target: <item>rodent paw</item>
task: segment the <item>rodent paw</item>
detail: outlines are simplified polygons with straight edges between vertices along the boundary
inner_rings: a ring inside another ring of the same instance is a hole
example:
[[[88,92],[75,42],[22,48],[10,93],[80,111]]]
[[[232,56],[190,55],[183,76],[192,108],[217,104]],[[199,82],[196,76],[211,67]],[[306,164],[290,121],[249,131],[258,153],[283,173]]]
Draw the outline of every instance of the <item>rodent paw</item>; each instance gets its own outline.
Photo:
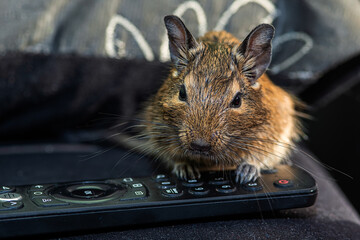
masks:
[[[235,172],[236,176],[236,182],[239,182],[240,184],[244,184],[249,182],[256,181],[256,179],[260,176],[260,172],[258,168],[248,163],[244,162],[238,166]]]
[[[174,170],[173,168],[173,173],[176,174],[177,177],[184,180],[201,178],[200,177],[201,175],[197,167],[196,167],[184,162],[180,163],[175,163]]]

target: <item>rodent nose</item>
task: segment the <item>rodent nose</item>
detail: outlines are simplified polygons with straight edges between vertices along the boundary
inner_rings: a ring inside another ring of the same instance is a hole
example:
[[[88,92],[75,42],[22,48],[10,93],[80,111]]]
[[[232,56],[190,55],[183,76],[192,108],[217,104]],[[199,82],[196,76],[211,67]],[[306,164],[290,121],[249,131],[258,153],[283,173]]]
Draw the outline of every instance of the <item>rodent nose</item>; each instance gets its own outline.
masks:
[[[194,140],[194,141],[190,143],[190,147],[194,150],[198,151],[203,152],[209,151],[211,149],[211,145],[206,140],[202,139],[198,139]]]

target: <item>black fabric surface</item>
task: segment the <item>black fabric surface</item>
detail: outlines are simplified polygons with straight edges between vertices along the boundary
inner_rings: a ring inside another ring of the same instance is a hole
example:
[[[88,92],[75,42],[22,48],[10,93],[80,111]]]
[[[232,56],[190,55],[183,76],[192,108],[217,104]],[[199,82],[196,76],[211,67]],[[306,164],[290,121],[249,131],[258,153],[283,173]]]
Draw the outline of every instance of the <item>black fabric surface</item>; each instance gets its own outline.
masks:
[[[99,57],[89,57],[69,55],[55,55],[8,53],[0,57],[0,142],[15,139],[36,138],[44,134],[48,135],[61,133],[67,129],[76,128],[80,130],[88,129],[107,128],[113,123],[128,121],[134,118],[142,103],[153,93],[157,90],[167,74],[169,68],[168,64],[156,62],[148,62],[144,60],[122,60]]]
[[[292,158],[295,164],[309,171],[316,179],[319,191],[317,200],[314,206],[306,208],[286,210],[256,214],[193,220],[158,224],[150,226],[140,226],[115,229],[108,229],[98,232],[91,231],[67,235],[61,233],[47,237],[57,239],[105,239],[358,239],[360,231],[360,219],[356,212],[326,170],[315,161],[308,157],[307,153],[297,152]],[[144,157],[139,157],[135,154],[124,156],[127,152],[117,148],[101,147],[93,145],[40,144],[30,146],[26,145],[18,146],[13,145],[0,148],[0,165],[5,167],[0,168],[0,182],[10,185],[14,184],[19,185],[23,184],[61,182],[76,180],[95,179],[136,176],[148,176],[160,167]]]

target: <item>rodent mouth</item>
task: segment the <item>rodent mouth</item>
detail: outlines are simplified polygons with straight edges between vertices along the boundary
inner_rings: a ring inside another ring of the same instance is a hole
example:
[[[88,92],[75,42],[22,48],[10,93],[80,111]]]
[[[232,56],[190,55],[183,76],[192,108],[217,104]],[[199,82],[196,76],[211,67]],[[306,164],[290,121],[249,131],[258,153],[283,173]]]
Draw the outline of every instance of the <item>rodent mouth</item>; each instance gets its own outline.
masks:
[[[189,151],[189,155],[199,157],[210,157],[211,154],[210,151],[201,151],[190,149]]]

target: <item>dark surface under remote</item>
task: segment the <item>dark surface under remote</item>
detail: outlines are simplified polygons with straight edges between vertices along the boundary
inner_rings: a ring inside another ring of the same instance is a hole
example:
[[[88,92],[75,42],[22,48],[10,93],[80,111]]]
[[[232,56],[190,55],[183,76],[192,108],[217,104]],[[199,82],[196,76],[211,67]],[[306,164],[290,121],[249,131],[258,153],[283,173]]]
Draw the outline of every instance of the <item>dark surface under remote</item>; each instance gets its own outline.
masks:
[[[153,223],[161,223],[170,221],[201,218],[270,211],[311,206],[315,201],[317,194],[317,188],[314,178],[300,168],[286,165],[282,165],[271,171],[263,172],[261,178],[256,181],[245,184],[239,184],[234,181],[235,177],[233,171],[202,173],[202,179],[184,181],[164,172],[154,172],[151,176],[143,177],[131,176],[111,179],[78,181],[61,183],[47,184],[37,183],[29,185],[15,186],[6,185],[0,186],[0,237],[11,237],[41,234],[80,231]]]

